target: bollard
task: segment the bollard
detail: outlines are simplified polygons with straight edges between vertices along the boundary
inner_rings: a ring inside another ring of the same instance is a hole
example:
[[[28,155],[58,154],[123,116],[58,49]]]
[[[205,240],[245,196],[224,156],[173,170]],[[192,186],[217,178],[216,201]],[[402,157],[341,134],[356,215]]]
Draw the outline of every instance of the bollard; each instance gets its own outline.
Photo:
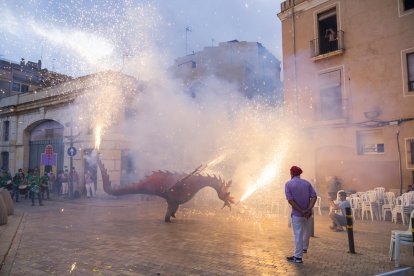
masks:
[[[310,235],[311,237],[315,237],[314,234],[314,215],[313,213],[311,217],[310,220],[311,218],[310,225]]]
[[[14,208],[13,201],[11,197],[10,192],[6,189],[2,188],[1,190],[0,188],[0,196],[2,197],[5,204],[6,205],[7,215],[13,215],[14,213]]]
[[[7,224],[8,220],[8,216],[7,211],[6,204],[5,204],[2,196],[0,196],[0,225],[4,225]],[[1,187],[0,190],[2,189]]]
[[[348,236],[349,250],[348,254],[349,253],[355,254],[354,240],[353,233],[353,219],[351,211],[351,208],[347,207],[346,210],[346,217],[347,225],[346,225]]]

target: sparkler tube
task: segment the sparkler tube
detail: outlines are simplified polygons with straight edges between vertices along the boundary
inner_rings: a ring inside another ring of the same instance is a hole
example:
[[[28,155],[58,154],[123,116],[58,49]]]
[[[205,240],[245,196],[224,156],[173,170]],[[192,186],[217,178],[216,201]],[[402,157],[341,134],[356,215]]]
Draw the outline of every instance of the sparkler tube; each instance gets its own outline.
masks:
[[[200,169],[203,165],[202,163],[201,165],[197,167],[194,171],[184,177],[178,181],[177,181],[176,185],[177,184],[184,181],[196,173],[200,171],[198,170],[202,171]]]

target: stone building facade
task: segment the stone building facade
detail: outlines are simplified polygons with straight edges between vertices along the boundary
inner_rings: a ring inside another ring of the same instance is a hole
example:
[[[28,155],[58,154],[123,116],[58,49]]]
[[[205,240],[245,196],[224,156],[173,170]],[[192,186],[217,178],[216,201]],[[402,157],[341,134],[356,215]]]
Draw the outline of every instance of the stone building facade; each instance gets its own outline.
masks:
[[[304,165],[310,173],[309,177],[315,177],[322,195],[326,195],[327,176],[337,176],[343,181],[343,188],[351,190],[364,191],[377,187],[384,187],[388,190],[405,191],[407,185],[413,183],[414,170],[414,1],[402,0],[389,1],[384,0],[347,1],[343,0],[289,0],[281,3],[281,11],[278,16],[282,23],[283,50],[284,92],[287,111],[300,120],[306,142],[300,150]]]
[[[110,116],[116,121],[122,121],[127,115],[127,104],[118,110],[105,110],[104,103],[100,102],[98,95],[105,89],[112,89],[111,93],[116,93],[118,99],[123,99],[123,103],[128,102],[128,97],[134,97],[136,92],[136,79],[125,75],[108,71],[78,78],[56,85],[22,93],[17,93],[2,98],[0,104],[0,128],[1,138],[0,145],[2,169],[9,170],[13,175],[20,167],[25,171],[31,169],[38,168],[41,174],[47,171],[51,170],[57,173],[65,169],[70,170],[71,159],[73,165],[80,177],[79,187],[74,187],[74,194],[82,192],[83,176],[86,169],[91,170],[96,177],[96,184],[98,191],[102,191],[102,182],[95,162],[86,162],[92,154],[95,147],[94,118],[100,112],[106,113],[111,112]],[[122,182],[122,168],[125,164],[128,152],[128,138],[119,131],[116,123],[109,124],[103,136],[99,153],[109,173],[112,182],[116,185]],[[98,99],[98,103],[93,103],[94,98]],[[70,150],[71,145],[76,151]],[[97,110],[102,106],[104,110]]]

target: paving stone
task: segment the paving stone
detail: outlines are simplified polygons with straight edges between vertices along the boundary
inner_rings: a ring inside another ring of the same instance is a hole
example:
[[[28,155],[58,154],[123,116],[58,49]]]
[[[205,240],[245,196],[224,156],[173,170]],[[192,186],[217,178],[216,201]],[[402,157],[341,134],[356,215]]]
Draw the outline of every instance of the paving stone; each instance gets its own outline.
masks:
[[[177,213],[177,219],[167,225],[163,220],[166,205],[162,200],[142,201],[138,197],[128,196],[115,199],[52,200],[45,202],[45,206],[30,206],[30,201],[23,201],[15,205],[16,219],[20,218],[22,222],[15,223],[17,232],[11,246],[4,241],[6,230],[0,226],[0,239],[4,245],[11,247],[0,275],[70,275],[72,264],[76,263],[71,275],[336,275],[371,275],[393,270],[395,264],[389,261],[388,254],[390,231],[396,229],[405,230],[407,226],[389,222],[355,221],[355,248],[358,254],[348,254],[347,232],[335,233],[328,230],[329,218],[325,216],[315,216],[315,238],[311,238],[309,252],[305,254],[303,264],[288,263],[285,258],[293,253],[293,238],[292,229],[287,227],[287,218],[279,215],[254,217],[234,211],[214,210],[200,210],[195,207],[181,207]],[[414,266],[411,247],[401,246],[401,266]],[[7,229],[7,237],[11,236],[10,225]]]

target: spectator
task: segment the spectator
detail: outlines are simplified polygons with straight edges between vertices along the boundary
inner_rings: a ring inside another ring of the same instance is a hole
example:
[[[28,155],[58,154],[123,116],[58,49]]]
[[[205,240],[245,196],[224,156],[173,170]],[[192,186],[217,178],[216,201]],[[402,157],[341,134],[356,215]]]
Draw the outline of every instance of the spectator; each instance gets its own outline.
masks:
[[[309,219],[312,215],[313,208],[317,199],[317,195],[310,182],[299,177],[302,173],[302,169],[296,166],[292,166],[290,170],[291,178],[285,185],[285,192],[286,198],[292,207],[291,217],[292,219],[292,227],[294,235],[295,247],[293,256],[287,258],[288,262],[303,263],[302,259],[303,253],[307,253],[310,236],[310,226],[311,220]]]
[[[346,221],[346,208],[351,208],[350,204],[348,200],[346,200],[346,192],[340,192],[339,194],[340,198],[338,203],[335,203],[332,199],[331,203],[332,207],[333,207],[331,212],[329,215],[332,221],[332,225],[329,228],[333,231],[340,232],[338,231],[343,231],[342,225],[343,226],[345,226],[347,222]],[[337,214],[334,210],[340,210],[342,214]]]
[[[48,174],[48,184],[49,190],[53,192],[54,191],[56,190],[56,177],[53,171],[51,170]]]
[[[48,184],[49,180],[47,174],[48,173],[44,173],[44,174],[41,178],[40,176],[41,193],[42,199],[45,200],[45,192],[46,194],[46,199],[49,200],[50,196],[49,186]]]
[[[62,185],[61,195],[62,193],[63,197],[67,197],[68,195],[69,188],[68,184],[69,186],[68,180],[69,182],[69,177],[68,170],[66,169],[62,172],[60,177]]]
[[[333,177],[329,176],[328,178],[327,176],[328,182],[327,181],[328,187],[328,195],[330,200],[336,200],[337,198],[337,192],[342,189],[342,185],[338,177],[334,176]]]
[[[30,186],[30,191],[31,195],[32,205],[33,207],[35,204],[35,197],[38,196],[39,206],[43,206],[42,201],[41,193],[40,178],[38,174],[38,170],[36,169],[35,169],[32,176],[30,177],[30,181],[28,182]]]
[[[79,176],[75,168],[73,166],[72,169],[70,173],[70,177],[71,183],[72,184],[71,189],[72,195],[76,196],[74,197],[79,197],[80,195],[79,190]]]
[[[88,169],[85,174],[85,182],[86,194],[87,198],[91,197],[95,197],[95,193],[94,182],[92,175]]]

